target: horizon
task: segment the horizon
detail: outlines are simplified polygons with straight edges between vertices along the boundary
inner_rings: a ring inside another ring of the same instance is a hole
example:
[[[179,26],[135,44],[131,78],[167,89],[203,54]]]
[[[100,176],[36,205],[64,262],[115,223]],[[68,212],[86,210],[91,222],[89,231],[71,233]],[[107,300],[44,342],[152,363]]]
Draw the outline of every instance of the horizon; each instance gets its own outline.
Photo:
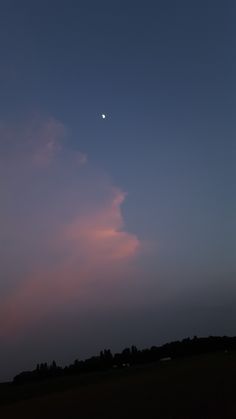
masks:
[[[41,359],[56,359],[64,365],[79,352],[83,359],[107,347],[116,352],[129,346],[148,347],[188,336],[235,335],[236,303],[236,280],[235,163],[235,63],[235,7],[230,0],[200,0],[195,4],[185,0],[167,2],[150,0],[109,1],[55,0],[37,2],[12,0],[2,2],[0,17],[1,60],[0,77],[2,100],[0,106],[0,197],[1,203],[0,226],[0,381],[5,381],[18,371],[30,369]]]
[[[226,353],[235,349],[234,344],[236,341],[236,336],[196,336],[188,336],[180,340],[169,341],[157,346],[153,345],[149,347],[138,348],[134,345],[122,348],[121,352],[115,352],[107,347],[102,349],[97,353],[82,359],[80,357],[70,360],[68,364],[58,364],[57,359],[38,361],[31,370],[18,371],[10,380],[4,382],[0,381],[0,384],[10,383],[15,381],[15,379],[19,379],[19,384],[21,381],[21,374],[29,373],[33,373],[40,370],[41,367],[45,367],[49,372],[52,367],[70,375],[70,373],[65,370],[68,368],[74,367],[76,363],[81,363],[83,364],[92,360],[101,358],[102,354],[109,353],[113,361],[111,366],[110,363],[102,368],[94,365],[88,367],[88,372],[90,372],[114,367],[113,363],[117,357],[124,355],[127,357],[126,351],[129,351],[128,359],[130,357],[132,358],[128,362],[132,362],[133,352],[143,354],[147,351],[150,352],[142,359],[137,359],[127,366],[142,364],[149,364],[147,363],[160,361],[168,355],[168,359],[175,359],[181,357],[186,357],[194,355],[199,355],[223,351]],[[199,348],[189,347],[188,349],[188,344],[199,342],[208,341],[208,345]],[[175,354],[176,349],[175,345],[182,345],[186,345],[185,350],[181,355],[179,353]],[[163,350],[162,356],[157,352],[155,356],[156,360],[154,361],[150,361],[149,357],[150,353],[154,351]],[[225,342],[219,345],[219,340],[223,341],[227,340],[228,345],[231,339],[235,341],[230,343],[234,346],[229,347],[230,346],[225,347]],[[122,358],[118,360],[119,365],[115,366],[123,367],[128,365],[121,364]],[[53,374],[48,376],[46,374],[44,378],[55,377]],[[77,374],[79,374],[78,364],[76,367],[78,369]],[[21,382],[24,383],[24,377]],[[31,380],[27,378],[26,382]],[[39,380],[43,378],[38,377]],[[87,371],[85,368],[85,374]]]

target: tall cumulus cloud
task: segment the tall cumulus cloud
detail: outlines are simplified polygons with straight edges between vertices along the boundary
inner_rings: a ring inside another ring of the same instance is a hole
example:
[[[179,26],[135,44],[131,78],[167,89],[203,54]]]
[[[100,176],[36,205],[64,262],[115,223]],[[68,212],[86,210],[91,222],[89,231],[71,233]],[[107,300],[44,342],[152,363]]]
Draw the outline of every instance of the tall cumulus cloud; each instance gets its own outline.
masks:
[[[2,260],[0,310],[0,336],[15,336],[26,330],[35,322],[50,319],[50,313],[60,312],[61,308],[75,300],[85,304],[88,298],[95,301],[100,282],[122,281],[132,268],[134,260],[140,249],[140,241],[135,235],[126,231],[121,207],[127,195],[121,189],[113,185],[108,175],[94,168],[85,152],[80,150],[72,151],[66,142],[67,133],[63,124],[52,118],[44,120],[36,118],[29,123],[13,129],[6,125],[0,124],[1,163],[0,174],[1,187],[0,191],[1,207],[0,223],[1,235],[0,241]]]

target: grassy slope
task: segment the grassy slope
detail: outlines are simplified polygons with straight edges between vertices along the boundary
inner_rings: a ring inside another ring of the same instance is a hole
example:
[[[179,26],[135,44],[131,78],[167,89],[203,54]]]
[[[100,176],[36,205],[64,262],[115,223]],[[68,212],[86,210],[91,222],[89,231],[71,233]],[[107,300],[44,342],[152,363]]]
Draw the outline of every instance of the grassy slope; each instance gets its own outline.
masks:
[[[0,417],[4,419],[13,418],[35,419],[40,418],[63,418],[67,419],[74,418],[90,419],[97,418],[151,418],[172,419],[176,418],[187,419],[236,418],[236,353],[218,353],[177,360],[138,367],[98,374],[91,374],[81,377],[64,378],[33,385],[13,388],[2,387],[0,399],[4,400],[7,396],[13,398],[30,396],[31,398],[0,407]],[[32,395],[46,393],[43,397],[32,397]]]

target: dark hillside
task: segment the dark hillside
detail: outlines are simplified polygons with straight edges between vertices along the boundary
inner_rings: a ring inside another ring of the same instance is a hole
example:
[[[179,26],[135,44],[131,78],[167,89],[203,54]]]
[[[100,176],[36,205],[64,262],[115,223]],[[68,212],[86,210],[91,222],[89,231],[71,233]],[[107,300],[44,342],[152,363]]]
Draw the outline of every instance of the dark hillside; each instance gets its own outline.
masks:
[[[86,374],[78,376],[66,377],[34,383],[40,390],[40,386],[49,393],[41,397],[36,397],[0,407],[0,417],[5,419],[12,418],[24,418],[28,419],[47,418],[101,418],[123,418],[198,419],[223,419],[236,418],[236,352],[219,352],[216,353],[180,358],[169,361],[136,366],[128,368]],[[32,383],[27,383],[22,386],[12,386],[7,390],[26,392],[32,387]]]

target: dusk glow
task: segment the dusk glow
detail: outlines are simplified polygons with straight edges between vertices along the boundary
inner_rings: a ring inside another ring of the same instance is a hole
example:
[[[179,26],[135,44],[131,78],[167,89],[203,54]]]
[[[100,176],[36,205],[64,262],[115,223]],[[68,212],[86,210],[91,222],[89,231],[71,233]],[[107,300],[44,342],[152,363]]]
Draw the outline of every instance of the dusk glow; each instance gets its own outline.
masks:
[[[7,165],[14,173],[14,185],[6,175],[7,195],[5,202],[7,210],[15,205],[21,221],[12,230],[12,218],[7,224],[5,219],[3,228],[19,250],[19,254],[24,253],[20,263],[22,270],[29,273],[23,275],[17,270],[14,289],[5,290],[1,305],[1,334],[18,335],[23,329],[42,317],[60,309],[60,305],[70,303],[71,298],[80,300],[80,295],[90,282],[106,278],[110,275],[110,281],[118,280],[122,281],[122,277],[117,280],[115,272],[118,267],[123,269],[122,276],[126,276],[128,265],[137,254],[140,248],[140,241],[135,235],[125,231],[121,207],[126,195],[97,172],[93,174],[87,156],[80,152],[72,152],[62,145],[60,136],[66,132],[62,124],[51,118],[45,121],[38,121],[37,128],[40,134],[34,138],[34,131],[31,132],[31,123],[23,128],[23,135],[30,132],[29,136],[19,138],[25,151],[23,156],[16,150],[12,151],[13,159],[9,158]],[[16,201],[16,194],[23,189],[25,195],[21,198],[18,194]],[[94,196],[97,189],[101,189],[101,195]],[[87,171],[83,173],[83,165],[88,165]],[[89,177],[91,184],[86,182]],[[83,198],[83,205],[79,204]],[[77,184],[76,177],[80,179]]]
[[[1,58],[0,153],[0,381],[8,379],[21,370],[33,368],[37,363],[56,359],[62,363],[89,356],[105,348],[116,351],[131,345],[145,347],[188,336],[235,335],[236,297],[235,264],[235,130],[232,112],[235,94],[234,69],[235,25],[231,2],[204,0],[193,2],[185,0],[164,2],[156,1],[39,1],[2,1],[0,17]],[[11,353],[12,364],[7,363]]]

